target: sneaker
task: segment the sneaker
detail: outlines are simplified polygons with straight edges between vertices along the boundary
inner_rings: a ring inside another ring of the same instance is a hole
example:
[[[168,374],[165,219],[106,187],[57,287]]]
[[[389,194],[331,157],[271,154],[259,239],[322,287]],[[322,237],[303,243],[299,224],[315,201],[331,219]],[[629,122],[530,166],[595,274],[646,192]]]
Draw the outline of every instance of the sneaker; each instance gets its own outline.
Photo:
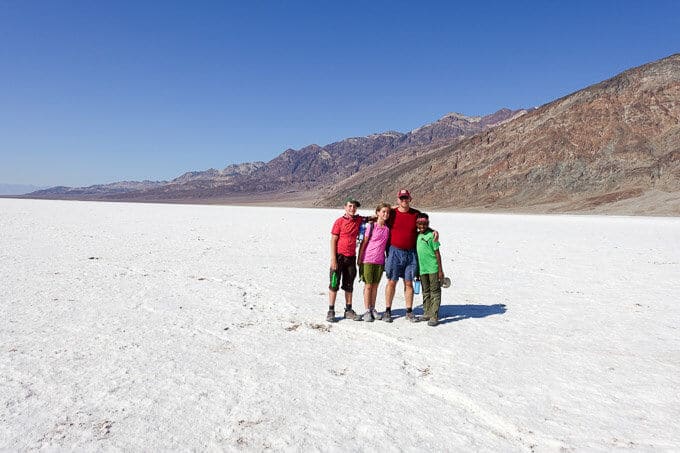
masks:
[[[355,314],[355,316],[353,318],[354,321],[364,321],[365,319],[365,317],[361,315],[357,314]],[[344,316],[347,317],[347,314]]]
[[[371,311],[369,310],[370,311],[366,311],[362,316],[363,320],[367,322],[373,322],[374,320],[374,318]]]
[[[336,322],[335,316],[335,312],[333,310],[329,310],[326,317],[326,321],[331,323]]]
[[[371,312],[372,317],[376,320],[379,320],[383,317],[376,311],[378,310],[372,309]]]
[[[407,312],[405,316],[408,321],[413,322],[418,322],[419,320],[420,319],[416,317],[415,313],[411,312]]]
[[[352,309],[347,310],[347,308],[344,313],[344,318],[347,319],[353,319],[357,317],[357,313]]]
[[[428,326],[437,326],[439,323],[437,319],[436,318],[432,318],[428,320],[427,323]]]
[[[390,312],[385,312],[382,316],[382,320],[388,323],[391,323],[392,321],[393,320]]]

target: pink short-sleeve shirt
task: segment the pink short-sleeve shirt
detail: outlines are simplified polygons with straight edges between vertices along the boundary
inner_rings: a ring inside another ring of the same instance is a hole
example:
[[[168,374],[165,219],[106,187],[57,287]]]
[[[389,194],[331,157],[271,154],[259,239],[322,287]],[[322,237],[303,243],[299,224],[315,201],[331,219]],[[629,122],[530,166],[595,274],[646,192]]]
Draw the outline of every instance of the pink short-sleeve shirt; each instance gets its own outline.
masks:
[[[363,262],[365,263],[385,265],[385,251],[389,236],[390,231],[387,226],[380,226],[376,223],[366,227],[365,237],[371,234],[370,240],[366,246],[364,253],[364,257]],[[370,231],[371,227],[373,229],[372,234]]]

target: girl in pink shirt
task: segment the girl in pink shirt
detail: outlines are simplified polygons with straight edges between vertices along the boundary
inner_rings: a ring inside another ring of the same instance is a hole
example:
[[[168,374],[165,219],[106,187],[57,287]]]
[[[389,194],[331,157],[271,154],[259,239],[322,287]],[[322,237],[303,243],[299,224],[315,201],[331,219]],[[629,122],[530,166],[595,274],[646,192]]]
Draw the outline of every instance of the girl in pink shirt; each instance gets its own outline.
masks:
[[[375,308],[378,287],[383,273],[385,261],[385,251],[389,237],[390,231],[386,224],[386,222],[390,215],[391,205],[387,203],[381,203],[376,209],[377,222],[368,225],[363,240],[360,245],[358,257],[360,272],[360,279],[365,282],[364,293],[364,303],[366,311],[363,315],[355,317],[354,320],[371,322],[381,318]]]

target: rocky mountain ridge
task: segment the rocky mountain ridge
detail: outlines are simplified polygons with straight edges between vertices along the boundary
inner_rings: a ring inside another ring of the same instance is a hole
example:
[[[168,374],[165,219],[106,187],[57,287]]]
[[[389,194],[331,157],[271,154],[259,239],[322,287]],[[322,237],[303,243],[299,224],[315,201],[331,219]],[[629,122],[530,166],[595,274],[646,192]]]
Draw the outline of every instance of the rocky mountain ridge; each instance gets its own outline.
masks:
[[[411,152],[415,155],[430,146],[456,141],[523,114],[525,110],[502,109],[490,115],[482,117],[469,117],[459,114],[449,114],[434,122],[407,133],[391,131],[346,139],[323,146],[313,144],[297,150],[289,149],[267,163],[255,162],[231,165],[221,170],[211,169],[204,171],[188,172],[168,182],[140,183],[136,187],[133,183],[100,185],[82,188],[57,187],[29,194],[31,197],[56,198],[147,200],[199,200],[236,195],[245,196],[270,192],[292,192],[317,189],[336,183],[393,154]]]
[[[166,181],[123,181],[105,184],[102,184],[76,188],[64,186],[57,186],[37,191],[26,195],[29,198],[76,198],[80,196],[107,196],[127,193],[133,191],[142,191],[161,186],[167,183]]]
[[[614,77],[547,104],[522,116],[454,144],[447,145],[406,162],[396,163],[383,170],[359,174],[329,190],[320,205],[336,205],[345,193],[361,194],[363,201],[393,200],[396,187],[408,187],[412,189],[421,205],[439,209],[510,210],[534,210],[540,212],[579,212],[596,211],[607,205],[622,205],[620,213],[641,214],[647,213],[680,215],[680,203],[675,195],[680,194],[680,53],[627,71]]]

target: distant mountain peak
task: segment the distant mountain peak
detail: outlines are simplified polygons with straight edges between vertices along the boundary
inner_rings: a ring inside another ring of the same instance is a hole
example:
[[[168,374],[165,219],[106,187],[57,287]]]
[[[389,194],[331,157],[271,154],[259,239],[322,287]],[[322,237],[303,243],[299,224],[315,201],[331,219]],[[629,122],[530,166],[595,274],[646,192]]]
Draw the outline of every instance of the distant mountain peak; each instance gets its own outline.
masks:
[[[423,144],[433,141],[439,141],[454,138],[458,138],[475,134],[480,132],[487,128],[492,127],[526,112],[525,110],[511,110],[507,108],[503,108],[489,115],[483,116],[467,116],[456,112],[448,113],[435,122],[422,126],[413,130],[408,133],[408,142],[412,144]]]
[[[471,122],[477,122],[481,121],[482,117],[480,116],[468,116],[460,113],[452,112],[445,115],[439,119],[439,121],[450,120],[461,120]]]
[[[368,136],[369,138],[380,137],[387,137],[398,138],[403,136],[404,134],[400,132],[392,130],[388,131],[387,131],[380,133],[372,134]]]

